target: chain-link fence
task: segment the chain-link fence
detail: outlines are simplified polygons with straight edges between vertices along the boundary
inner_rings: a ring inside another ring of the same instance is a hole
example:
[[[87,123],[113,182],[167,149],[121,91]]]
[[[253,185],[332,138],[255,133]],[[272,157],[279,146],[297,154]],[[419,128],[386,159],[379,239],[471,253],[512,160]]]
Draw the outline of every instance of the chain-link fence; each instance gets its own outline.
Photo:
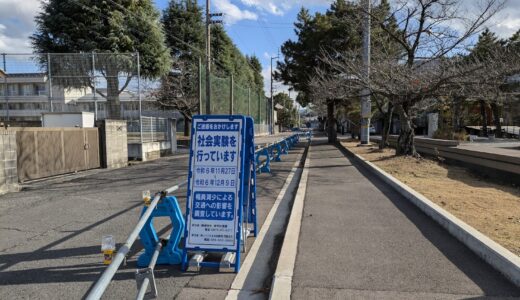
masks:
[[[151,94],[153,87],[157,86],[157,82],[142,79],[138,75],[140,71],[139,58],[137,53],[45,53],[41,54],[0,54],[0,117],[3,122],[13,126],[41,126],[42,113],[57,112],[93,112],[98,121],[106,118],[125,119],[138,119],[140,115],[163,117],[178,117],[179,114],[172,110],[161,108]]]
[[[267,126],[271,109],[269,100],[265,96],[262,90],[257,90],[243,86],[233,81],[233,77],[231,76],[224,78],[211,74],[210,78],[211,86],[210,104],[211,106],[210,110],[211,114],[236,114],[247,115],[253,117],[255,124]],[[205,71],[203,67],[202,73],[201,92],[201,110],[204,114],[206,110]]]
[[[144,80],[140,68],[140,59],[138,53],[43,53],[41,54],[0,54],[0,120],[10,126],[41,126],[42,114],[51,113],[93,112],[97,121],[107,118],[134,120],[138,122],[140,116],[183,119],[181,115],[173,108],[160,105],[155,96],[155,92],[161,85],[161,80]],[[232,77],[223,78],[210,74],[211,90],[211,114],[239,114],[252,116],[260,133],[268,132],[270,105],[262,90],[249,88],[233,81]],[[200,99],[193,99],[200,102],[202,114],[205,112],[206,77],[202,66],[200,75],[190,80],[198,80]]]

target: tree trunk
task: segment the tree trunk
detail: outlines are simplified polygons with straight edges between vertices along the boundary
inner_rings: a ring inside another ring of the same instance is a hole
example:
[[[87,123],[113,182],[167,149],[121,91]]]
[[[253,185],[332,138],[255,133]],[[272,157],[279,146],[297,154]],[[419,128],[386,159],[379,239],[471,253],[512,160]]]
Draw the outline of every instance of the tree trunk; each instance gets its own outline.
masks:
[[[106,118],[109,119],[121,119],[121,109],[119,95],[119,87],[118,74],[117,70],[110,67],[106,70],[107,74],[106,78],[107,84],[107,92],[106,96],[107,100],[107,108],[106,110],[108,114]]]
[[[484,100],[479,100],[480,105],[480,109],[482,118],[482,130],[481,135],[487,137],[488,135],[487,119],[486,104]]]
[[[384,123],[381,140],[379,145],[379,149],[383,149],[388,146],[389,146],[389,141],[388,143],[391,128],[392,124],[392,120],[393,112],[394,108],[391,102],[388,102],[388,108],[386,113],[384,116]]]
[[[331,143],[335,143],[337,139],[336,124],[336,120],[334,116],[334,102],[332,101],[328,101],[327,106],[327,128],[328,142]]]
[[[464,100],[464,98],[462,97],[455,97],[453,104],[452,117],[452,123],[453,129],[455,132],[459,132],[462,130],[461,117],[462,104]]]
[[[191,120],[186,116],[184,116],[184,136],[189,136],[190,134],[191,124]]]
[[[414,142],[414,132],[411,119],[406,108],[402,105],[398,105],[397,107],[400,119],[400,131],[397,144],[396,155],[409,155],[415,157],[420,157],[416,150]]]
[[[492,104],[491,102],[491,108],[493,113],[495,129],[495,135],[496,137],[501,138],[502,136],[501,124],[500,119],[500,115],[499,108],[497,104],[493,102]]]

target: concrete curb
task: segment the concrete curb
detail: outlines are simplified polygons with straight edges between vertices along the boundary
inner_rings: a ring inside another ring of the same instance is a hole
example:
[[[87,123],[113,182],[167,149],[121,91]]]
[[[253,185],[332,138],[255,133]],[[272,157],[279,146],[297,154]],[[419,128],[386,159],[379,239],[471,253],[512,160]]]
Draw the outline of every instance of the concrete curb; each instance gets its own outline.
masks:
[[[266,238],[273,239],[276,234],[283,231],[283,226],[286,220],[281,216],[277,216],[278,212],[286,209],[287,215],[290,211],[289,203],[286,208],[284,203],[290,201],[294,192],[298,187],[300,176],[302,171],[300,165],[307,149],[301,152],[295,162],[263,224],[241,267],[232,284],[225,299],[229,300],[254,298],[255,295],[259,296],[257,291],[251,289],[252,287],[249,277],[253,275],[256,286],[254,288],[262,287],[264,279],[268,274],[261,268],[254,268],[260,264],[264,264],[268,270],[269,257],[272,250],[272,246],[269,252],[263,253],[260,250]],[[273,232],[276,228],[280,228],[278,232]]]
[[[465,245],[490,265],[501,273],[515,285],[520,287],[520,258],[508,250],[442,208],[424,196],[398,180],[361,156],[352,152],[338,142],[340,147],[353,156],[356,160],[403,196],[410,201],[436,222],[446,229],[449,233]]]
[[[311,149],[310,144],[309,146],[306,159],[291,212],[278,262],[274,276],[269,297],[269,299],[290,299],[292,290],[292,280],[298,247],[299,238],[305,198],[309,169]]]

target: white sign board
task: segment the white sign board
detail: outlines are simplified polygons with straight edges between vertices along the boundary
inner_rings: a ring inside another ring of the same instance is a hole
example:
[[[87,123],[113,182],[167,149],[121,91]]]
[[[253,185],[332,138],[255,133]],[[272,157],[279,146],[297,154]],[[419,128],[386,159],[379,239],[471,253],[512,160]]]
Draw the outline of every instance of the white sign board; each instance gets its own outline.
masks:
[[[237,237],[238,223],[240,178],[242,135],[243,119],[235,119],[231,121],[225,118],[209,117],[205,120],[193,118],[193,135],[192,140],[190,188],[188,203],[189,212],[187,216],[187,234],[185,247],[189,249],[197,248],[206,249],[232,249],[237,248]]]

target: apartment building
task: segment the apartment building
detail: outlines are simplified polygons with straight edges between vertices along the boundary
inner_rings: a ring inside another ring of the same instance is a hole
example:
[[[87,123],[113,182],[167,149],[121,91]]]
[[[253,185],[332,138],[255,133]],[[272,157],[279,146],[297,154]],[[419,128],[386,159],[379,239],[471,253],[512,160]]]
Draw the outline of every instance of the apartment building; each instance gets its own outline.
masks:
[[[53,105],[67,104],[75,99],[85,96],[90,92],[87,88],[66,88],[56,85],[52,85],[52,94],[50,88],[50,82],[46,74],[38,73],[14,73],[10,74],[0,70],[0,118],[3,122],[7,122],[12,126],[39,126],[41,122],[41,113],[50,111],[50,104],[52,99]]]

